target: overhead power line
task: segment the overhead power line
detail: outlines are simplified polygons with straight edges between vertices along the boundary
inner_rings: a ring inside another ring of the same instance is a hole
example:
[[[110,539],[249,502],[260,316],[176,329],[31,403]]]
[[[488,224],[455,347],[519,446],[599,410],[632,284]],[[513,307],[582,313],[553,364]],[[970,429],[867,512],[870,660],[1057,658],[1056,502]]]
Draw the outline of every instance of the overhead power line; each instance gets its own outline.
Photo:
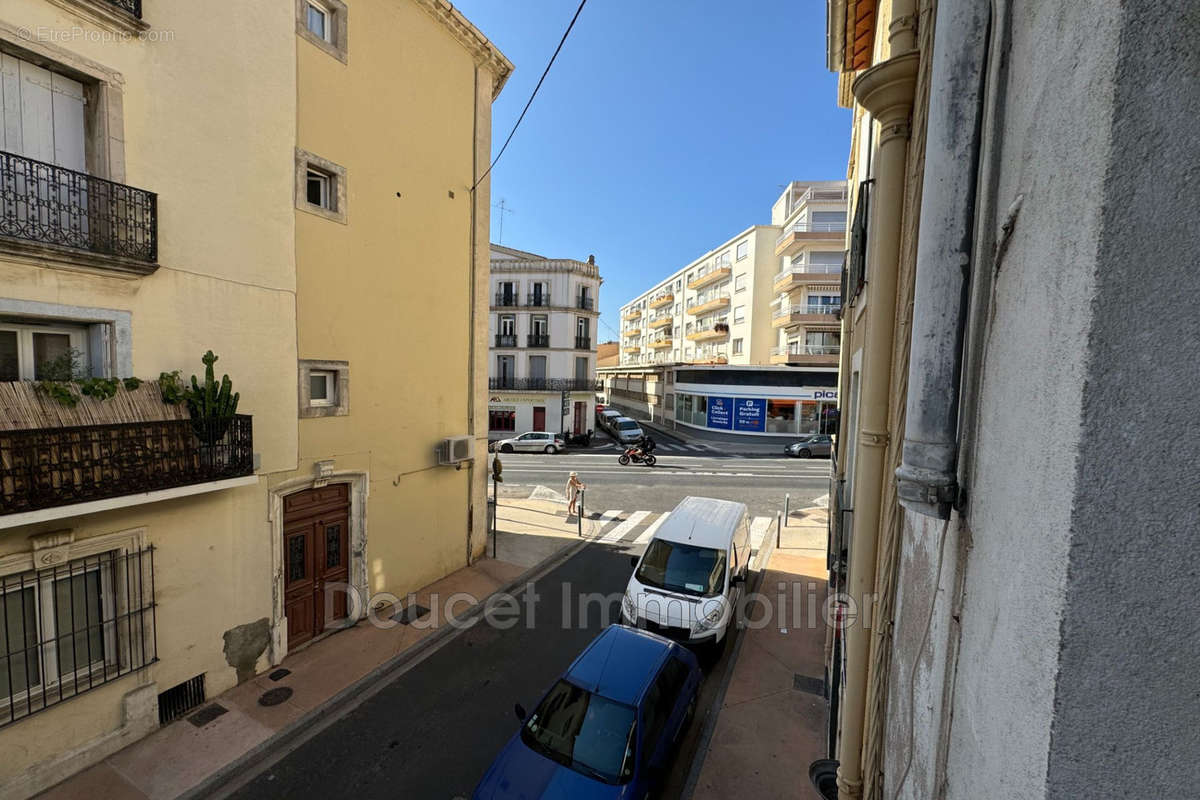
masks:
[[[563,46],[574,25],[585,5],[588,0],[581,1],[570,23],[567,27],[559,43],[517,120],[501,148],[483,175],[479,177],[472,187],[472,191],[488,176],[506,149],[525,116]]]

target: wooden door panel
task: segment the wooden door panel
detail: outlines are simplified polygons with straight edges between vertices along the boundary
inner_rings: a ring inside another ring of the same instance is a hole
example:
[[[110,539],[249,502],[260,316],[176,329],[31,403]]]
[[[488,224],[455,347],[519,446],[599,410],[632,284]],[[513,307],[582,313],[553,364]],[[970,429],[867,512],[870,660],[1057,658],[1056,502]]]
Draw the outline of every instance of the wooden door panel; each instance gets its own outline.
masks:
[[[288,624],[288,635],[289,645],[298,644],[310,638],[315,634],[312,595],[316,582],[312,566],[312,526],[286,526],[283,541],[284,603]]]
[[[326,610],[326,586],[331,583],[349,583],[349,484],[333,484],[325,487],[298,492],[284,498],[283,564],[284,572],[284,609],[288,622],[289,646],[301,644],[322,632],[331,622],[347,617],[348,599],[344,591],[332,592],[332,609]]]
[[[323,549],[319,555],[318,572],[320,580],[324,587],[337,583],[349,584],[348,557],[348,536],[349,521],[348,514],[332,519],[326,519],[319,522],[317,529]],[[324,595],[320,598],[324,624],[328,625],[347,616],[348,601],[345,591],[336,591],[333,595],[334,600],[332,614],[326,609]]]

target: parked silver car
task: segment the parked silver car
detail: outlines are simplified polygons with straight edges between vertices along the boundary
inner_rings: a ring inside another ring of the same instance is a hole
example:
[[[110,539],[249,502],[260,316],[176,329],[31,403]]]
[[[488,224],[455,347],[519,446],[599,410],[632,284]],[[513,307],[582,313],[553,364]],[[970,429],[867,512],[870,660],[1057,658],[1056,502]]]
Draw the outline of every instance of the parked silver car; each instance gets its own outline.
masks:
[[[613,423],[618,419],[622,418],[622,413],[611,408],[607,408],[598,415],[598,422],[600,426],[610,433],[613,433]]]
[[[832,436],[823,434],[802,435],[798,441],[788,445],[784,452],[793,457],[808,458],[815,456],[830,457],[832,444]]]
[[[561,435],[544,432],[528,432],[516,437],[497,441],[494,446],[495,451],[506,453],[519,452],[543,452],[549,454],[558,453],[565,449],[565,442]]]
[[[631,444],[643,438],[644,432],[637,421],[627,417],[618,417],[612,423],[612,432],[614,437],[622,444]]]

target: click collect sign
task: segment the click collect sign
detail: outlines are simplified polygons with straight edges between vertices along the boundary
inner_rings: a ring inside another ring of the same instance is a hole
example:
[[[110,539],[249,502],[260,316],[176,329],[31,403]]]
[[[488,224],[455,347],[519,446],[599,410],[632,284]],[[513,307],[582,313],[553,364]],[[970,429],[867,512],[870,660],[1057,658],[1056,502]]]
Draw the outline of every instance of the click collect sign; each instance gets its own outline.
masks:
[[[710,396],[708,400],[707,411],[707,425],[711,428],[732,429],[732,421],[733,400],[731,398]]]

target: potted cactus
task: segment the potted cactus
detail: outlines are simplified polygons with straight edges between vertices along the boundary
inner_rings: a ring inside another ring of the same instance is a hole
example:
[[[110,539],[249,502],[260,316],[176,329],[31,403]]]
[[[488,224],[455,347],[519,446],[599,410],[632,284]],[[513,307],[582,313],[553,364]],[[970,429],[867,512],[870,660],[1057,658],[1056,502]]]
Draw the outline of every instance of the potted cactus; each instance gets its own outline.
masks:
[[[199,383],[195,375],[191,376],[191,388],[187,392],[185,397],[193,428],[197,436],[203,444],[211,448],[222,441],[235,415],[240,395],[232,391],[232,384],[228,375],[223,375],[219,385],[215,379],[213,364],[219,359],[210,349],[202,358],[205,368],[205,379],[203,384]]]

